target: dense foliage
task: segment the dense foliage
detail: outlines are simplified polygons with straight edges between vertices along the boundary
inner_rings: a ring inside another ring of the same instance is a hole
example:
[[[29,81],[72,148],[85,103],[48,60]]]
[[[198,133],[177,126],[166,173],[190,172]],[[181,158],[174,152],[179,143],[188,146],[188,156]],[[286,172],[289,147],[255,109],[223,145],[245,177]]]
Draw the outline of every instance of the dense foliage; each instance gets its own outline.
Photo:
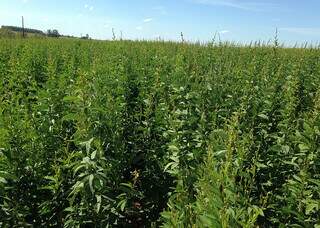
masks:
[[[320,52],[319,48],[291,49],[254,45],[240,48],[229,44],[205,45],[180,43],[115,41],[109,42],[70,40],[30,39],[20,40],[1,39],[0,47],[0,227],[159,227],[320,227]]]

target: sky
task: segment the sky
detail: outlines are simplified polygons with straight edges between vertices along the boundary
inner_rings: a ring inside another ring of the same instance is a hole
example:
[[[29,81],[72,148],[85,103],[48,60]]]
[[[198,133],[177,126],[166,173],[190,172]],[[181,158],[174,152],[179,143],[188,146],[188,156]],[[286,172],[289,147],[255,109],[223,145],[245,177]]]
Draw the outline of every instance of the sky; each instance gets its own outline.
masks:
[[[0,25],[9,25],[20,26],[22,14],[25,19],[25,27],[45,30],[50,29],[57,29],[61,34],[78,36],[88,34],[93,38],[100,39],[112,39],[112,28],[119,39],[121,32],[124,39],[155,39],[159,37],[165,40],[180,40],[182,31],[185,40],[206,42],[218,37],[222,40],[245,43],[252,41],[264,41],[273,40],[277,29],[279,40],[287,44],[301,43],[308,42],[317,44],[320,40],[320,0],[315,0],[0,0]]]

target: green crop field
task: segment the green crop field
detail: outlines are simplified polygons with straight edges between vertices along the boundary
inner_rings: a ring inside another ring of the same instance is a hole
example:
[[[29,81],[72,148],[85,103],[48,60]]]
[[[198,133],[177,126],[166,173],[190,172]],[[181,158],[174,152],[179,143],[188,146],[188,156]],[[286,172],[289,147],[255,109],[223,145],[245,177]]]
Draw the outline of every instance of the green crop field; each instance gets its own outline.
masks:
[[[320,48],[284,48],[277,45],[264,46],[258,43],[250,46],[240,46],[222,43],[204,45],[172,42],[86,41],[68,39],[0,39],[0,227],[227,227],[320,227]]]

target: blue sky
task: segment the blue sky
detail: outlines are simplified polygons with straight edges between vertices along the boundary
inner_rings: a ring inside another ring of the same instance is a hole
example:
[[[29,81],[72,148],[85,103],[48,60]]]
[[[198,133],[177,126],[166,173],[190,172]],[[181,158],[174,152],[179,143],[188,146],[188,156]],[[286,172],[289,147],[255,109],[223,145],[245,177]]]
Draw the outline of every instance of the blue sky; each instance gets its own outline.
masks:
[[[44,30],[52,28],[58,29],[60,33],[79,36],[88,33],[91,37],[101,39],[110,39],[112,35],[111,29],[114,28],[118,37],[121,30],[124,38],[135,39],[153,39],[159,36],[164,39],[180,40],[180,32],[183,32],[185,39],[193,41],[207,41],[212,39],[215,33],[219,33],[222,40],[245,42],[260,40],[266,41],[273,38],[277,27],[280,40],[288,44],[292,44],[296,42],[320,42],[320,0],[314,0],[76,0],[0,0],[0,25],[20,25],[21,15],[25,17],[26,27]]]

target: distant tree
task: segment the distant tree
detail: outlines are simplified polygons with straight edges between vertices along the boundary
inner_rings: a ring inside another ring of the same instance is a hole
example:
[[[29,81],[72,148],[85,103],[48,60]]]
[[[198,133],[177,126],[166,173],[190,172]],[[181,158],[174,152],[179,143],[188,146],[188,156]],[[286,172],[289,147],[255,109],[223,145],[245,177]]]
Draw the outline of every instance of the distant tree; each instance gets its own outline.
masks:
[[[89,34],[85,34],[87,35],[81,37],[81,39],[90,39],[90,38]]]
[[[2,29],[11,30],[9,31],[18,32],[22,32],[23,30],[23,28],[22,27],[12,26],[1,26]],[[35,34],[44,35],[43,31],[35,29],[25,28],[24,27],[24,31],[27,33],[31,33]]]
[[[49,29],[48,31],[47,29],[47,36],[50,37],[60,37],[60,35],[58,31],[59,30],[53,29],[54,30]]]

